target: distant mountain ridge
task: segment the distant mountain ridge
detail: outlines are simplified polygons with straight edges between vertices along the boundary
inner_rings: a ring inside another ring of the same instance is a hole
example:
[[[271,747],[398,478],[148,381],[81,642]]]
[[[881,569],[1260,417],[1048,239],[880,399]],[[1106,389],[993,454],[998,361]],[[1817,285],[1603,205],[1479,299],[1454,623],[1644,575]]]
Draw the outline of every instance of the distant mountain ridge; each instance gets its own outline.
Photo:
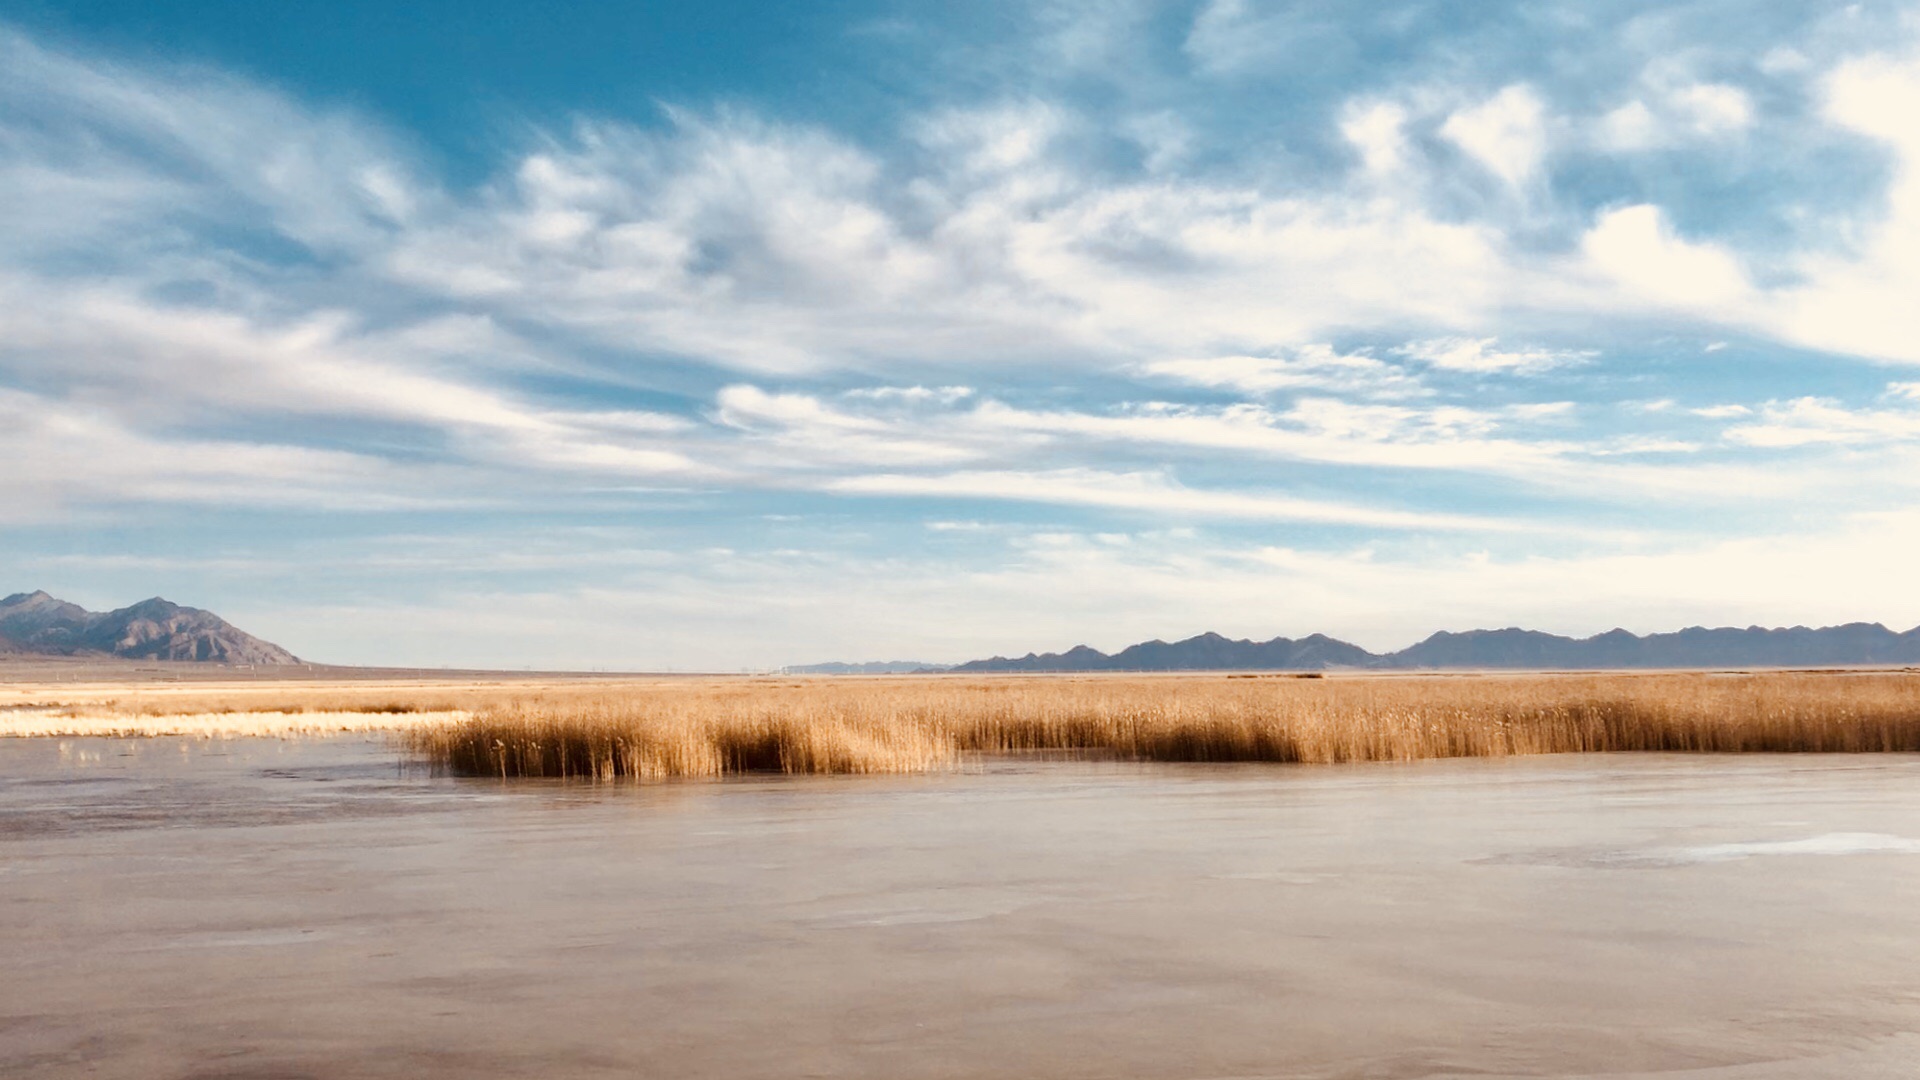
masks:
[[[1318,633],[1298,640],[1279,637],[1263,643],[1208,633],[1173,643],[1157,640],[1137,644],[1110,655],[1084,645],[1062,652],[976,660],[946,669],[956,672],[1035,672],[1384,669],[1604,670],[1626,668],[1781,667],[1920,664],[1920,626],[1900,634],[1879,624],[1854,623],[1824,628],[1692,628],[1642,636],[1620,629],[1581,639],[1516,628],[1437,633],[1406,649],[1380,655]]]
[[[782,674],[797,675],[857,675],[892,674],[945,671],[947,666],[917,661],[875,661],[871,662],[830,662],[800,665],[790,665],[780,669]]]
[[[0,598],[0,653],[65,656],[103,655],[131,659],[266,665],[296,664],[301,661],[287,650],[241,631],[209,611],[177,605],[157,596],[115,611],[96,613],[38,591]]]

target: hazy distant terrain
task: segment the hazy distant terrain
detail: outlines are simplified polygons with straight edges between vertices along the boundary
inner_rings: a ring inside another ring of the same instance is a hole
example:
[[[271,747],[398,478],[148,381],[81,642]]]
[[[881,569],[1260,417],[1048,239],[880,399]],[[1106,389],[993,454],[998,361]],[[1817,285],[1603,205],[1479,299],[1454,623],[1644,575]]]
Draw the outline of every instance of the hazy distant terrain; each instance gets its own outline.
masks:
[[[242,631],[208,611],[181,606],[156,597],[114,611],[97,613],[39,591],[13,594],[0,601],[0,653],[13,655],[118,657],[123,659],[210,662],[233,664],[283,665],[300,663],[291,652]]]
[[[1619,628],[1584,640],[1516,628],[1436,633],[1409,648],[1381,655],[1318,633],[1303,639],[1233,640],[1211,632],[1173,643],[1156,640],[1138,644],[1111,655],[1083,645],[1067,651],[971,661],[949,669],[961,673],[1024,672],[1385,669],[1542,669],[1583,670],[1900,665],[1920,663],[1920,626],[1899,634],[1879,624],[1855,623],[1826,628],[1694,628],[1640,636]]]
[[[800,665],[790,665],[782,669],[783,673],[797,675],[867,675],[946,671],[950,666],[917,661],[897,661],[856,662],[830,662]]]

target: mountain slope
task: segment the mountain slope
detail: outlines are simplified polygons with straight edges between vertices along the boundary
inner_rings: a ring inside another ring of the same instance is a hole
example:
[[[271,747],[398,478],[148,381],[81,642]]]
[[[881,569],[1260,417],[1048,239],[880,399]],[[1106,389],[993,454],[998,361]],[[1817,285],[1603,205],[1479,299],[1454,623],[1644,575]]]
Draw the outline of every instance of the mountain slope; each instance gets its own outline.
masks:
[[[131,659],[214,662],[265,665],[299,663],[298,659],[286,650],[248,634],[208,611],[178,605],[157,597],[115,611],[96,613],[38,591],[14,594],[0,601],[0,652],[51,655],[108,655]]]

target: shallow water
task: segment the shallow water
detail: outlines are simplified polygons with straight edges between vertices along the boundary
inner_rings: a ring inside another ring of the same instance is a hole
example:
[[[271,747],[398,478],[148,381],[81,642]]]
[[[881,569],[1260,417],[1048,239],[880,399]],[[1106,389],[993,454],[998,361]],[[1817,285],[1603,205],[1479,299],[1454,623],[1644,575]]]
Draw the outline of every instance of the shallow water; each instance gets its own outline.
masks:
[[[1701,1080],[1913,1077],[1920,1065],[1920,758],[1595,756],[1324,767],[992,762],[966,774],[908,778],[790,778],[617,787],[443,779],[400,767],[384,742],[0,740],[0,1076],[168,1078],[523,1077],[1295,1077],[1684,1076]]]

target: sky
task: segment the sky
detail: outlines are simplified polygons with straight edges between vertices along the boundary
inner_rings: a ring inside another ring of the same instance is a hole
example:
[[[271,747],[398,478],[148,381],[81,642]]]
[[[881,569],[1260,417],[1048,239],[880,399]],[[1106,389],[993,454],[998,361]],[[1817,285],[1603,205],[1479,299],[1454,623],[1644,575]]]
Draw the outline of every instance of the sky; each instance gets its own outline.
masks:
[[[1217,632],[1260,639],[1322,632],[1382,651],[1439,631],[1514,625],[1565,633],[1920,619],[1920,6],[1898,4],[1049,0],[637,3],[0,0],[0,593],[41,589],[100,610],[156,595],[210,609],[312,661],[409,666],[735,671],[830,660],[955,660]]]

